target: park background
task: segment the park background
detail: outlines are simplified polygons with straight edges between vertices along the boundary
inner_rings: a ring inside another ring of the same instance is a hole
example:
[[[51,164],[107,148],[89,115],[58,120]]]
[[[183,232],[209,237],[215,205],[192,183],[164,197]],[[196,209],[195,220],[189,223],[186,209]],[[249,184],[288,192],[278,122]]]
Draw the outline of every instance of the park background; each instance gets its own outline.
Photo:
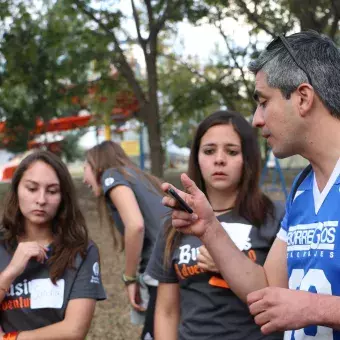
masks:
[[[238,111],[250,121],[257,104],[253,101],[254,77],[247,70],[248,61],[257,56],[266,45],[279,34],[290,34],[301,30],[312,29],[327,35],[340,45],[340,0],[84,0],[0,0],[0,181],[0,198],[6,194],[12,172],[23,156],[35,148],[48,149],[60,155],[68,164],[75,181],[81,206],[87,220],[91,235],[101,250],[103,281],[108,294],[108,301],[99,302],[88,339],[138,339],[140,329],[129,324],[129,310],[121,278],[123,258],[122,254],[114,252],[108,228],[99,225],[95,199],[82,182],[82,164],[85,150],[103,140],[111,139],[120,143],[139,166],[179,186],[179,174],[186,169],[190,146],[195,129],[204,117],[218,109],[229,109]],[[294,176],[307,164],[300,156],[278,161],[272,156],[264,140],[259,136],[263,162],[263,189],[275,200],[285,201],[285,191],[289,191]]]

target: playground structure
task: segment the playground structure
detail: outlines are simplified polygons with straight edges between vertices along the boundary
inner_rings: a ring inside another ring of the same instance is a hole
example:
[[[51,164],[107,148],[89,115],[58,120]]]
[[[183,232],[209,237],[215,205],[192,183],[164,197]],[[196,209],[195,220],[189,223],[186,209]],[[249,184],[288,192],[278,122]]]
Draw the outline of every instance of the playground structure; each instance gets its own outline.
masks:
[[[36,121],[36,125],[34,130],[32,132],[33,136],[42,134],[48,132],[57,132],[71,130],[79,128],[83,128],[98,124],[96,121],[96,116],[89,114],[86,115],[76,116],[63,117],[50,120],[46,122],[38,118]],[[133,114],[137,112],[139,107],[138,103],[135,99],[132,103],[125,107],[114,108],[111,112],[112,122],[117,121],[125,121],[130,118],[131,118]],[[0,122],[0,133],[5,133],[6,129],[6,122]]]
[[[287,200],[288,194],[287,188],[284,176],[278,159],[273,155],[271,150],[269,150],[269,151],[266,158],[264,166],[261,173],[260,184],[260,185],[264,190],[264,187],[265,179],[268,174],[270,158],[272,157],[275,165],[274,166],[272,177],[271,186],[270,184],[268,188],[266,188],[268,192],[277,191],[281,191],[284,195],[285,200]],[[279,180],[281,189],[277,187],[277,175],[279,176]]]
[[[106,140],[111,139],[111,124],[115,122],[124,122],[133,117],[136,112],[138,112],[139,106],[137,101],[135,98],[129,103],[112,109],[110,122],[102,123],[98,122],[98,118],[96,115],[88,114],[77,116],[64,117],[52,119],[46,122],[38,118],[35,127],[31,132],[32,139],[28,142],[27,146],[29,150],[46,146],[53,152],[58,152],[60,149],[60,141],[44,142],[38,142],[34,140],[34,137],[47,133],[67,131],[84,128],[96,125],[104,125],[104,135]],[[29,151],[14,157],[9,162],[3,165],[0,169],[0,181],[10,181],[13,176],[15,170],[22,159],[26,156]],[[6,133],[6,121],[0,123],[0,135]]]

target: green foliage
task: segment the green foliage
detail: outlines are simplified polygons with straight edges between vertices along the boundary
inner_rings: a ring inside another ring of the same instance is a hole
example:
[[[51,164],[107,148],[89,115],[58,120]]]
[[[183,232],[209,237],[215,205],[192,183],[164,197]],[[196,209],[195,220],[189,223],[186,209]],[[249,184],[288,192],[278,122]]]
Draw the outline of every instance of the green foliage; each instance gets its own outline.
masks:
[[[252,99],[253,77],[247,71],[247,64],[250,59],[257,56],[264,43],[279,33],[286,33],[309,28],[328,34],[335,40],[339,39],[340,4],[333,0],[255,0],[185,0],[155,0],[135,1],[135,15],[129,19],[119,8],[120,0],[91,1],[87,0],[51,0],[47,1],[9,0],[0,2],[0,103],[0,118],[6,119],[7,133],[1,139],[12,150],[17,151],[25,149],[36,119],[48,120],[54,117],[74,115],[81,109],[87,109],[95,115],[99,125],[109,120],[110,111],[117,103],[116,93],[133,90],[142,107],[149,107],[144,113],[140,110],[139,119],[156,124],[162,123],[162,141],[172,138],[181,146],[188,146],[195,127],[202,118],[221,107],[239,111],[246,116],[254,112],[255,104]],[[203,65],[195,58],[184,59],[174,53],[169,42],[176,34],[176,24],[184,19],[196,25],[209,22],[219,29],[225,45],[215,50],[208,64]],[[241,47],[225,27],[225,22],[232,19],[236,22],[244,22],[249,28],[249,45]],[[140,46],[146,63],[146,72],[141,72],[131,64],[131,50],[136,44]],[[93,86],[97,89],[95,93],[88,92]],[[154,136],[156,145],[159,136]]]
[[[340,2],[331,0],[280,0],[276,1],[266,0],[229,0],[228,2],[219,0],[205,0],[206,4],[211,5],[207,19],[218,28],[223,39],[226,52],[218,52],[209,67],[224,70],[230,70],[229,76],[224,81],[220,83],[221,89],[228,85],[234,85],[240,90],[232,92],[231,98],[227,98],[226,104],[233,99],[235,109],[247,115],[255,110],[255,104],[252,98],[253,86],[253,78],[247,71],[247,65],[250,60],[257,57],[264,46],[264,41],[268,42],[280,33],[289,34],[301,30],[312,29],[329,36],[336,41],[340,43]],[[226,20],[233,19],[235,23],[242,22],[249,27],[249,45],[241,49],[232,36],[226,32]],[[261,140],[261,145],[265,141]]]
[[[61,145],[61,152],[63,156],[67,162],[73,162],[77,160],[80,160],[84,158],[84,151],[79,145],[79,139],[84,135],[84,131],[73,131],[68,133],[64,136],[63,142],[62,140]]]
[[[197,78],[187,66],[178,63],[175,59],[163,58],[159,68],[159,89],[162,94],[161,101],[161,114],[163,126],[163,140],[173,139],[176,144],[180,146],[189,146],[191,143],[191,139],[198,122],[210,113],[218,109],[223,101],[218,92],[207,82],[202,78]],[[193,62],[194,66],[198,68],[198,64]]]
[[[6,132],[5,136],[6,147],[12,151],[21,151],[27,148],[27,142],[33,136],[29,133],[34,127],[37,118],[47,121],[51,118],[74,115],[81,109],[89,107],[78,105],[85,100],[79,100],[76,106],[72,100],[75,96],[80,98],[88,95],[89,81],[100,83],[100,88],[103,93],[97,95],[109,97],[111,106],[113,100],[111,95],[118,86],[118,81],[109,77],[110,71],[110,57],[112,53],[107,47],[111,42],[107,36],[103,35],[96,36],[87,26],[87,22],[76,10],[66,6],[60,1],[49,3],[45,2],[45,10],[38,14],[31,8],[26,7],[25,2],[13,1],[0,8],[0,15],[4,22],[9,22],[8,28],[3,33],[3,38],[0,45],[0,114],[2,119],[6,119]],[[95,110],[103,110],[102,106],[98,105]]]
[[[257,108],[252,98],[254,77],[247,72],[247,65],[249,60],[258,56],[261,48],[259,42],[265,40],[269,41],[279,33],[290,33],[302,29],[313,29],[327,34],[337,41],[339,35],[340,6],[337,1],[327,0],[310,0],[306,1],[284,0],[277,1],[265,0],[248,1],[240,0],[223,1],[219,0],[205,0],[201,7],[209,10],[204,15],[204,20],[191,20],[197,24],[208,22],[217,27],[225,44],[216,50],[211,59],[205,66],[200,65],[198,61],[192,58],[184,61],[181,57],[174,55],[167,55],[171,62],[164,61],[161,66],[160,79],[160,88],[163,94],[162,101],[163,101],[162,110],[164,122],[164,129],[166,138],[172,138],[180,145],[190,145],[190,139],[197,123],[205,116],[221,106],[238,111],[248,117]],[[232,19],[236,23],[240,21],[249,26],[249,46],[240,47],[234,37],[225,30]]]

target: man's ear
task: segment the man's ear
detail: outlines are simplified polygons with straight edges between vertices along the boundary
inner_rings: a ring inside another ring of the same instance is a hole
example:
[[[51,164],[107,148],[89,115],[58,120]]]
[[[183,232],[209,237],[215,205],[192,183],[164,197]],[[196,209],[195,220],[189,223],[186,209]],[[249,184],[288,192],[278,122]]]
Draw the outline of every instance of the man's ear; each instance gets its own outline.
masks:
[[[314,102],[316,94],[313,88],[310,84],[306,83],[301,83],[298,87],[295,92],[296,92],[298,103],[298,109],[301,116],[303,117],[307,116],[310,112]]]

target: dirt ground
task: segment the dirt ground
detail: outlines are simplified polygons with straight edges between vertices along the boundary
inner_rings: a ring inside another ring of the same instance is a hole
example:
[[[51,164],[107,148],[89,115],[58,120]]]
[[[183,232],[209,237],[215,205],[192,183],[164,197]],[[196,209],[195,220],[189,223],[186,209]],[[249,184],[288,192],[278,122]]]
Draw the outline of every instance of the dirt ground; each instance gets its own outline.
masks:
[[[96,209],[96,202],[90,190],[84,185],[79,177],[74,179],[77,190],[81,208],[85,216],[87,222],[91,237],[99,247],[101,256],[101,268],[102,278],[106,291],[108,297],[106,301],[98,302],[94,318],[88,335],[85,340],[109,339],[110,340],[138,340],[142,327],[130,325],[128,301],[125,294],[125,289],[121,280],[121,276],[123,267],[123,254],[113,251],[112,237],[108,228],[100,226],[99,219]],[[179,187],[179,178],[178,173],[168,173],[166,179],[170,182]],[[274,200],[283,200],[283,195],[278,191],[269,194]],[[0,198],[3,196],[7,189],[8,184],[0,184]],[[2,211],[2,207],[0,203],[0,214]],[[290,185],[290,178],[287,184]]]

